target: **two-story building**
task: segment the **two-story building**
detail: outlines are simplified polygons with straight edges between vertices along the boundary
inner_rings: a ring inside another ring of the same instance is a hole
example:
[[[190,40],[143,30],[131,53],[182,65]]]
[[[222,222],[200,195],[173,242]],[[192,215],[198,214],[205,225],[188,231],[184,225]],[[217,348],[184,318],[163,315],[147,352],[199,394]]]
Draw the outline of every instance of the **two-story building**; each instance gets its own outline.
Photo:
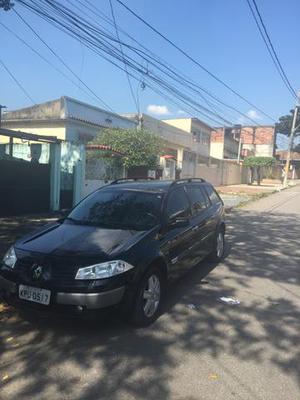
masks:
[[[197,118],[179,118],[175,119],[166,119],[162,121],[166,123],[179,129],[184,132],[186,132],[192,141],[192,149],[197,155],[197,162],[201,162],[202,160],[205,164],[210,155],[210,140],[212,129],[211,127],[202,121]]]
[[[275,151],[276,135],[274,126],[269,125],[267,126],[244,126],[222,127],[214,128],[211,134],[210,153],[211,157],[219,159],[238,159],[240,150],[240,156],[246,157],[251,155],[256,156],[260,156],[273,157]]]
[[[275,154],[276,134],[274,125],[265,125],[261,126],[243,126],[241,132],[242,154],[244,156],[252,155],[256,156],[260,156],[273,157]]]
[[[220,127],[222,128],[216,128],[212,131],[211,135],[210,152],[210,156],[217,159],[238,159],[239,141],[239,137],[232,128]]]
[[[196,173],[197,162],[208,163],[210,142],[210,134],[211,128],[196,118],[190,118],[159,120],[146,114],[122,114],[136,122],[142,128],[159,135],[165,142],[165,153],[161,158],[160,163],[163,168],[163,178],[168,179],[174,179],[176,176],[176,170],[179,171],[182,178],[195,177]]]

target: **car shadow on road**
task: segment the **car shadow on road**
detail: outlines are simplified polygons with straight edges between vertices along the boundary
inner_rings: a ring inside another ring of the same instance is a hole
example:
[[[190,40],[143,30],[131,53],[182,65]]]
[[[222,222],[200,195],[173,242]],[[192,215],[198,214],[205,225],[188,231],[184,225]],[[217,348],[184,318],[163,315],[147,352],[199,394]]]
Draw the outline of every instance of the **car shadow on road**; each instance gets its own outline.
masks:
[[[172,387],[177,371],[189,354],[198,355],[200,363],[201,357],[210,357],[221,368],[226,380],[235,381],[247,391],[251,398],[261,400],[266,398],[259,393],[259,389],[236,371],[232,371],[222,364],[222,358],[225,353],[239,362],[251,362],[258,366],[264,363],[270,368],[280,371],[283,377],[293,377],[300,384],[300,315],[299,288],[300,278],[299,241],[300,223],[293,215],[266,215],[240,211],[232,214],[228,223],[228,241],[231,248],[227,258],[218,266],[205,262],[193,269],[179,281],[170,286],[162,314],[156,323],[146,329],[135,329],[123,323],[113,314],[107,319],[89,322],[63,318],[27,318],[14,312],[0,314],[1,334],[1,348],[0,373],[10,376],[2,385],[2,399],[50,399],[54,398],[75,399],[117,399],[121,397],[139,399],[195,399],[200,397],[184,396],[179,392],[175,397]],[[237,297],[241,300],[240,304],[231,306],[220,301],[220,296]],[[192,375],[198,374],[200,382],[202,380],[200,364],[198,370],[188,372]]]

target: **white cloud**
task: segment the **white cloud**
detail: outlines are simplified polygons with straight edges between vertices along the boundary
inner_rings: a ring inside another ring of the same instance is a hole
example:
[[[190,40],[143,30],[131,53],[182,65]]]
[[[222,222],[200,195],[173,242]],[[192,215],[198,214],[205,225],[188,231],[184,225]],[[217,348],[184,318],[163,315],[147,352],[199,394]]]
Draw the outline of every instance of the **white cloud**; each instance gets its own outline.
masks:
[[[261,120],[262,118],[259,113],[255,110],[250,109],[247,113],[247,116],[253,119]]]
[[[156,105],[152,104],[154,105],[148,105],[147,109],[147,113],[148,112],[154,115],[161,116],[166,116],[172,114],[166,105]]]
[[[187,113],[186,112],[182,110],[178,110],[177,113],[179,115],[186,115]]]
[[[243,125],[251,123],[251,121],[247,118],[246,117],[247,116],[252,119],[258,121],[262,119],[261,115],[255,110],[251,109],[245,113],[245,117],[244,116],[240,116],[237,121],[237,123]]]

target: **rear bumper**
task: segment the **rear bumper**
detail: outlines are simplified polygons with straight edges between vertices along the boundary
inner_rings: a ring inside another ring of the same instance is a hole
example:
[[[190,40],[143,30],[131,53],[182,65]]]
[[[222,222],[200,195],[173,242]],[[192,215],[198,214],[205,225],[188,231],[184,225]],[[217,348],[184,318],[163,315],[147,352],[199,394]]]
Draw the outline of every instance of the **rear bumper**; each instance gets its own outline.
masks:
[[[54,293],[51,302],[52,304],[74,306],[80,306],[84,307],[88,309],[99,309],[108,307],[119,304],[123,297],[125,290],[125,286],[122,286],[115,289],[110,290],[96,293],[78,293],[60,292]],[[0,275],[0,292],[6,296],[12,296],[16,297],[18,290],[18,285],[15,283],[5,278]]]

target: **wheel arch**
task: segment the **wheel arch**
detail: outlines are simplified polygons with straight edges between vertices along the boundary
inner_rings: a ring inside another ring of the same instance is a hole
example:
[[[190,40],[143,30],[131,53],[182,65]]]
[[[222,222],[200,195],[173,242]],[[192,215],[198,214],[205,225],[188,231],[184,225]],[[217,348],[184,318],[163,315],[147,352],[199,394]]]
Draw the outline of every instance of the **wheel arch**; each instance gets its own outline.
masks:
[[[220,225],[219,223],[219,228],[218,229],[225,234],[226,230],[226,226],[224,221],[221,221]]]
[[[144,272],[145,274],[149,269],[150,268],[155,266],[159,267],[162,272],[163,278],[164,278],[166,282],[168,278],[168,270],[167,265],[163,257],[159,256],[158,256],[150,262]]]

